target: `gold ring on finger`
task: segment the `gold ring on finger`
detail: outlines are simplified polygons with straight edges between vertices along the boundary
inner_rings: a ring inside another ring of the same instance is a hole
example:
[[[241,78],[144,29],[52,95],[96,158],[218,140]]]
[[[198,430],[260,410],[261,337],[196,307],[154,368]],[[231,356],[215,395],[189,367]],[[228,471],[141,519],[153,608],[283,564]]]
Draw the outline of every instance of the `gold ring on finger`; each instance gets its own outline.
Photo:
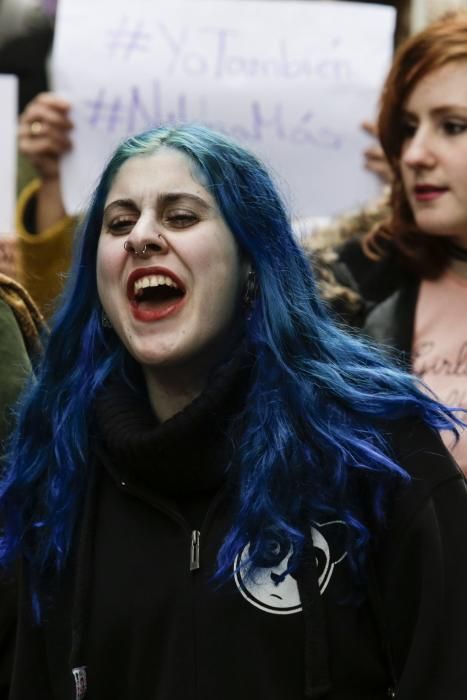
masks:
[[[44,127],[43,122],[42,122],[38,120],[34,120],[36,121],[32,121],[29,125],[29,131],[31,136],[39,136],[42,132]]]

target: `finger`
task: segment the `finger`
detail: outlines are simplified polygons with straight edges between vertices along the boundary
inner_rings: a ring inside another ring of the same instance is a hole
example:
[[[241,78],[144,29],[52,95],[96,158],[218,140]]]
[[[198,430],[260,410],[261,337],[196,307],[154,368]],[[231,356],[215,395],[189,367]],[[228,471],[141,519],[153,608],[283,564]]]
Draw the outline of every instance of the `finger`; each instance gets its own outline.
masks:
[[[365,169],[371,172],[380,178],[384,182],[389,184],[392,180],[392,171],[389,165],[380,161],[367,161],[364,165]]]
[[[48,106],[37,103],[24,111],[19,120],[20,125],[30,126],[34,122],[39,122],[45,125],[50,125],[65,131],[73,128],[73,123],[67,114],[56,110]]]
[[[369,134],[377,138],[378,136],[378,132],[376,123],[366,120],[364,120],[361,124],[361,128]]]
[[[71,108],[70,102],[60,97],[56,94],[52,92],[44,92],[37,95],[29,102],[24,111],[28,111],[37,107],[43,107],[51,109],[56,112],[60,112],[65,114],[69,112]]]
[[[384,163],[385,165],[389,165],[389,164],[383,152],[376,150],[373,151],[367,151],[364,155],[364,160],[368,162],[380,163]]]
[[[366,169],[376,172],[380,172],[385,170],[387,166],[379,161],[366,160],[364,166],[365,164]]]
[[[48,138],[52,140],[64,143],[70,141],[70,129],[62,128],[62,125],[51,124],[50,122],[39,120],[37,120],[30,123],[28,122],[23,122],[18,125],[18,136],[19,140],[28,140],[26,139],[36,140],[39,138]],[[32,126],[37,124],[40,128],[33,131]]]
[[[363,155],[367,158],[386,160],[386,158],[383,149],[379,146],[376,145],[366,149],[363,151]]]
[[[34,121],[43,121],[58,125],[62,128],[72,128],[73,124],[69,117],[70,104],[58,98],[52,93],[41,93],[28,104],[20,116],[19,123],[31,123]]]

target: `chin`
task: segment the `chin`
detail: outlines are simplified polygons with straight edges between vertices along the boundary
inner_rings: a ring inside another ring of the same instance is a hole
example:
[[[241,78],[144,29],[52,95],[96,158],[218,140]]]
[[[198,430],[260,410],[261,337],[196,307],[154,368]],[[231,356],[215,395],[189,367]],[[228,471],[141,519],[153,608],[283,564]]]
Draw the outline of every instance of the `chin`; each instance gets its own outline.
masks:
[[[416,223],[419,229],[424,233],[431,236],[444,237],[450,237],[456,235],[457,227],[453,226],[452,221],[447,221],[442,219],[436,220],[432,218],[424,217],[416,217]]]
[[[132,356],[141,366],[155,369],[160,368],[168,368],[172,366],[175,366],[182,361],[181,353],[170,351],[164,352],[163,349],[154,350],[154,347],[147,349],[139,349],[129,350]]]
[[[142,366],[153,366],[155,367],[170,364],[170,359],[174,357],[175,353],[173,349],[160,348],[160,345],[154,342],[145,344],[139,344],[129,343],[127,340],[124,344],[128,352],[135,361]]]

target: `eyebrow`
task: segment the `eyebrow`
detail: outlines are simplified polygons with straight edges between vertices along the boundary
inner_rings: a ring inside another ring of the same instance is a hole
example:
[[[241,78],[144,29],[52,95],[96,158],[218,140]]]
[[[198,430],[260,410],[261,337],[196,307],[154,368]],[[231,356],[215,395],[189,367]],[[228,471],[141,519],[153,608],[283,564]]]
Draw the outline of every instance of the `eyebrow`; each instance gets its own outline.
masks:
[[[104,218],[111,210],[118,208],[129,209],[133,211],[139,211],[134,201],[130,199],[117,199],[108,204],[105,208],[103,214]]]
[[[430,114],[437,116],[442,116],[445,114],[453,112],[460,112],[467,113],[467,104],[461,105],[451,104],[446,105],[442,105],[431,110],[430,109]],[[409,117],[415,117],[417,116],[415,112],[406,109],[402,111],[402,116]]]
[[[176,203],[181,200],[189,199],[206,210],[210,209],[213,207],[202,198],[191,193],[181,192],[160,193],[157,198],[157,204],[158,206]],[[114,209],[119,208],[139,212],[139,209],[134,200],[127,198],[114,200],[105,207],[103,214],[105,216]]]
[[[210,204],[203,199],[203,198],[191,193],[179,192],[173,193],[163,193],[159,195],[157,199],[159,203],[164,204],[168,204],[175,203],[182,199],[187,199],[192,201],[206,209],[212,208]]]

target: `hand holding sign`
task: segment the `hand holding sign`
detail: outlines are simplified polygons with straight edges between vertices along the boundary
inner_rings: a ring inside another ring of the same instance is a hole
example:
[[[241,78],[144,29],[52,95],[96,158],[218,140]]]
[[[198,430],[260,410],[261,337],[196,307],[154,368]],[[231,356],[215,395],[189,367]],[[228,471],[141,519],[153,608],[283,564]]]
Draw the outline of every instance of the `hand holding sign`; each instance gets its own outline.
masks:
[[[69,133],[73,125],[69,117],[70,103],[51,93],[40,93],[26,107],[20,118],[18,134],[19,138],[19,148],[22,154],[28,158],[37,171],[41,179],[45,181],[59,177],[59,162],[61,158],[72,146]]]
[[[41,180],[41,184],[36,196],[35,220],[34,225],[37,233],[44,231],[55,224],[66,215],[61,189],[60,174],[60,162],[64,154],[71,149],[72,145],[70,134],[73,125],[69,117],[70,106],[68,102],[53,93],[40,93],[26,107],[20,118],[19,133],[19,144],[20,152],[29,160],[36,170]]]

